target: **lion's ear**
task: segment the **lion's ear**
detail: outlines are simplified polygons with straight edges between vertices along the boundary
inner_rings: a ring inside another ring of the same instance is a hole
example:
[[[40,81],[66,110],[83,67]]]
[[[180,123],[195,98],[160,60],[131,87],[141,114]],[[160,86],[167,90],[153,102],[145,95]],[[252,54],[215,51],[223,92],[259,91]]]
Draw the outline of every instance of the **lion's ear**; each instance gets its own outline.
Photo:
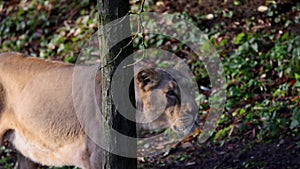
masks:
[[[149,68],[151,69],[145,69],[138,72],[137,77],[136,77],[138,85],[142,90],[147,91],[151,89],[156,86],[159,82],[159,75],[157,71],[153,68]]]

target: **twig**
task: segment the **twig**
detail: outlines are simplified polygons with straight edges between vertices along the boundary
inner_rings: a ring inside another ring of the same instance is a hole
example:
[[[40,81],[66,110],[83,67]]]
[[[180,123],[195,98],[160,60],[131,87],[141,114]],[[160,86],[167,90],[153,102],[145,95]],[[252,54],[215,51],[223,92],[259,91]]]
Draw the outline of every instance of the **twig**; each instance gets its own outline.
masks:
[[[147,48],[145,42],[145,38],[143,36],[144,28],[141,15],[144,10],[144,6],[145,0],[142,0],[140,6],[140,8],[138,12],[134,13],[131,11],[128,12],[119,22],[114,25],[116,25],[122,22],[127,16],[131,14],[135,14],[139,15],[138,31],[137,29],[137,31],[132,38],[124,47],[120,48],[120,50],[116,56],[105,65],[99,68],[99,70],[108,66],[108,65],[113,63],[120,55],[123,50],[130,45],[137,36],[137,35],[141,34],[142,42],[142,46],[145,48]],[[145,54],[144,52],[142,58],[138,60],[131,64],[129,64],[125,66],[122,67],[125,68],[126,68],[130,66],[134,66],[135,65],[141,61],[145,58]],[[98,37],[104,35],[104,33],[100,34],[98,34]],[[105,33],[110,32],[111,28]]]

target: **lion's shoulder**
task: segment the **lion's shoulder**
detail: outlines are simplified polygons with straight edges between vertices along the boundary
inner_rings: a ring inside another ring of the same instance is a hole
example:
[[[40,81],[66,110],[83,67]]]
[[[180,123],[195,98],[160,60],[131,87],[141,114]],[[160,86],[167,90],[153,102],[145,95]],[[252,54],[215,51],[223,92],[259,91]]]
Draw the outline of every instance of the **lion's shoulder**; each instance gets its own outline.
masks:
[[[50,69],[55,69],[59,67],[73,67],[73,64],[66,63],[62,62],[55,61],[32,57],[28,55],[19,53],[17,52],[7,52],[9,53],[4,53],[0,54],[0,68],[3,69],[9,69],[20,70],[18,69],[27,70],[41,71],[45,70],[47,71]]]
[[[15,52],[7,52],[5,53],[0,53],[0,62],[2,62],[12,60],[21,59],[29,56],[21,53]]]

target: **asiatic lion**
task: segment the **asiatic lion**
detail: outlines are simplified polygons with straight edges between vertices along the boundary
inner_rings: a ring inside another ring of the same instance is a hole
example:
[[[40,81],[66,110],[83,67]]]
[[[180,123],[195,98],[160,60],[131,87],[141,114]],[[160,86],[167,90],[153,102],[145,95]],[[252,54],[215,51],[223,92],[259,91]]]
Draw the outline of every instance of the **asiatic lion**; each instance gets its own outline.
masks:
[[[0,140],[2,141],[4,136],[8,135],[9,139],[20,153],[20,160],[25,162],[19,162],[18,168],[34,168],[34,163],[30,163],[30,160],[43,165],[54,166],[77,166],[83,169],[93,169],[98,167],[93,166],[90,156],[92,154],[89,149],[89,142],[75,114],[72,99],[72,76],[74,65],[60,62],[48,61],[36,58],[28,57],[19,53],[5,53],[0,55]],[[148,118],[156,110],[153,102],[152,91],[156,90],[160,91],[156,99],[163,98],[167,105],[158,119],[150,125],[155,127],[168,125],[177,131],[183,131],[185,125],[180,110],[181,104],[179,87],[174,79],[167,73],[159,69],[152,68],[141,70],[135,78],[137,107],[145,112],[144,118]]]

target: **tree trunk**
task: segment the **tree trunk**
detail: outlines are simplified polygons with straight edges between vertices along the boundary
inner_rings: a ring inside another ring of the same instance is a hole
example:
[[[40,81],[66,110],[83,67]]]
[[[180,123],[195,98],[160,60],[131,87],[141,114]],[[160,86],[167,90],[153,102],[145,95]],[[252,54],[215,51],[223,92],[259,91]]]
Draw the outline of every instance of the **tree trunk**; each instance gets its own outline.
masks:
[[[128,17],[115,25],[109,30],[102,27],[117,19],[126,15],[130,8],[128,0],[98,0],[99,24],[98,36],[101,59],[101,65],[102,101],[101,106],[102,110],[102,114],[108,125],[102,125],[102,136],[105,142],[109,142],[109,149],[121,149],[127,151],[136,151],[136,141],[135,143],[113,136],[113,135],[108,128],[112,128],[124,135],[131,137],[136,137],[136,130],[135,123],[123,117],[118,111],[112,100],[112,93],[111,85],[113,73],[121,62],[132,53],[132,46],[130,37],[117,43],[117,45],[111,46],[113,41],[120,39],[119,35],[125,32],[130,33],[130,25]],[[103,151],[102,158],[102,169],[135,169],[137,165],[136,158],[129,158],[116,155],[108,151]],[[123,72],[125,74],[118,81],[121,85],[125,82],[124,78],[130,78],[133,74],[133,67]],[[134,85],[129,88],[131,100],[134,100]],[[128,144],[127,147],[120,147],[122,142]],[[102,52],[110,48],[108,53]],[[134,115],[135,115],[135,112],[127,112]],[[126,100],[126,96],[119,96],[125,98]]]

